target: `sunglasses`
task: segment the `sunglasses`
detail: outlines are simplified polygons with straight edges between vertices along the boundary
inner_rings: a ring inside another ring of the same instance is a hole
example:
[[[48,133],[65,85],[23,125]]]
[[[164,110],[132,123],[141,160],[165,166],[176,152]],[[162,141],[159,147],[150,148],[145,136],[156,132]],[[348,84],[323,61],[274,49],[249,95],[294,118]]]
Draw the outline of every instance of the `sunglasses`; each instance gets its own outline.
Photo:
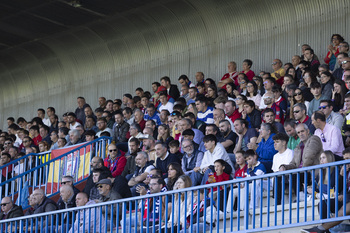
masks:
[[[118,150],[116,149],[111,149],[113,150],[109,150],[109,152],[116,152]]]
[[[270,65],[276,65],[277,63],[278,62],[274,62]]]
[[[341,63],[342,64],[347,64],[349,61],[346,60]]]
[[[3,206],[5,206],[10,203],[1,203],[0,205]]]
[[[325,137],[323,133],[321,133],[321,138],[322,142],[326,142],[326,141]]]
[[[64,181],[66,182],[61,182],[62,185],[64,185],[68,183],[70,181]]]
[[[301,111],[299,110],[295,110],[297,111],[293,111],[293,113],[299,113]]]
[[[98,189],[102,189],[104,187],[102,185],[98,185],[97,187]]]
[[[325,106],[319,106],[319,109],[325,109],[329,106],[327,105]]]
[[[294,93],[294,96],[302,95],[302,93],[300,92],[296,93]]]

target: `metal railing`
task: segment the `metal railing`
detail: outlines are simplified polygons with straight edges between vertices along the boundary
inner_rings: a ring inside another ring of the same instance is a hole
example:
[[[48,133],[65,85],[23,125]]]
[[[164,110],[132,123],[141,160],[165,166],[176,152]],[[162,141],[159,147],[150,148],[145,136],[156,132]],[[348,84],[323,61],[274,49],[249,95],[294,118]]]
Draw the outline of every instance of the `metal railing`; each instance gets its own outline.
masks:
[[[345,207],[348,200],[344,199],[340,202],[335,201],[340,195],[347,196],[348,192],[346,184],[348,172],[345,176],[340,176],[340,171],[350,165],[350,160],[346,160],[328,164],[257,176],[177,190],[163,192],[125,199],[44,213],[0,221],[0,232],[9,232],[19,228],[27,232],[49,232],[121,232],[125,233],[144,232],[185,232],[253,232],[345,220],[350,218],[348,209],[344,208],[340,212],[341,206]],[[277,204],[277,198],[272,198],[272,195],[277,196],[277,190],[278,185],[282,186],[281,206]],[[310,195],[305,192],[303,201],[299,192],[302,188],[306,190],[309,183]],[[322,181],[326,177],[331,185],[323,186],[321,182],[317,182],[316,176]],[[324,190],[317,199],[314,194],[317,187]],[[295,180],[295,195],[292,194],[294,178]],[[281,183],[273,182],[277,177],[281,178]],[[334,211],[330,208],[334,201]],[[235,206],[234,196],[237,200]],[[241,204],[240,198],[244,198]],[[331,182],[334,176],[334,183]]]
[[[106,153],[106,146],[110,143],[111,139],[110,137],[101,137],[91,142],[88,142],[72,146],[37,154],[33,153],[23,156],[5,165],[0,167],[0,170],[2,175],[0,186],[0,192],[2,196],[12,196],[12,200],[16,194],[20,196],[24,186],[28,186],[34,189],[42,187],[47,195],[55,193],[60,187],[60,183],[58,182],[63,175],[70,175],[74,177],[74,181],[77,182],[90,174],[90,161],[93,156],[99,156],[105,159]],[[47,157],[49,159],[46,163]]]

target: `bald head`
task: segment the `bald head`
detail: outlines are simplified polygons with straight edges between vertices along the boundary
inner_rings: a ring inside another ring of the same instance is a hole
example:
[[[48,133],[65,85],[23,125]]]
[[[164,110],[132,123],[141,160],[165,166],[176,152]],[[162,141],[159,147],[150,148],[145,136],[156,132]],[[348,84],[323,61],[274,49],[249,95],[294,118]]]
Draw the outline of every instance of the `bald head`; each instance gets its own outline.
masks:
[[[60,195],[62,199],[64,202],[68,202],[68,201],[74,194],[74,192],[72,186],[68,185],[63,185],[62,187],[61,185],[60,191]]]
[[[1,208],[2,212],[7,213],[11,210],[13,206],[13,202],[11,198],[9,197],[4,197],[1,201]]]

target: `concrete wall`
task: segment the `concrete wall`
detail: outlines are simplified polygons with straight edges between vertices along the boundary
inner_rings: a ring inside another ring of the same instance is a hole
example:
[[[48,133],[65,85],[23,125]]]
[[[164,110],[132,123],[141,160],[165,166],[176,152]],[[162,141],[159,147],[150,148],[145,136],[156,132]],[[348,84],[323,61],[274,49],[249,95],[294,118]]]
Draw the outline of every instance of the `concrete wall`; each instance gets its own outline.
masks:
[[[228,61],[237,61],[240,70],[242,61],[246,58],[252,59],[254,63],[252,69],[257,73],[261,70],[271,71],[271,61],[275,58],[279,58],[284,62],[291,61],[291,56],[301,53],[300,44],[309,43],[320,58],[324,58],[332,33],[339,33],[349,41],[349,12],[350,0],[282,0],[246,0],[242,1],[228,0],[167,0],[156,4],[152,4],[82,27],[76,28],[68,32],[0,52],[0,110],[0,127],[6,128],[6,118],[10,116],[17,117],[22,116],[29,120],[36,115],[36,108],[54,106],[60,117],[64,112],[76,109],[76,96],[84,96],[93,108],[97,107],[98,97],[103,96],[109,99],[121,98],[123,93],[128,92],[134,94],[134,89],[140,86],[147,90],[151,90],[151,83],[166,75],[172,78],[173,82],[177,83],[177,78],[182,74],[187,74],[193,81],[195,72],[203,71],[207,77],[219,80],[226,71]]]

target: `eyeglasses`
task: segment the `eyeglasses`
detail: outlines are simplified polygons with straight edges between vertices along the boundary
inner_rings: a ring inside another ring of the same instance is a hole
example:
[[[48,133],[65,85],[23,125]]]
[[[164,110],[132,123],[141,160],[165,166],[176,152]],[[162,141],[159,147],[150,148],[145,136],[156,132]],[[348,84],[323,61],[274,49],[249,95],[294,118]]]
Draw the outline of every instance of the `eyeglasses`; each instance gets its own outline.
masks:
[[[68,183],[69,182],[71,181],[63,181],[62,180],[61,185],[64,185]]]
[[[300,111],[301,110],[297,110],[293,111],[293,113],[299,113]]]
[[[158,175],[154,175],[150,174],[146,176],[148,177],[146,178],[160,178],[160,176]]]
[[[278,62],[274,62],[270,65],[276,65],[277,63]]]
[[[249,88],[254,86],[252,85],[247,85],[248,88],[249,86]]]
[[[29,142],[29,140],[24,140],[23,143],[25,143]]]
[[[109,152],[116,152],[118,150],[116,149],[113,149],[109,150]]]
[[[247,82],[243,81],[241,82],[239,83],[241,84],[245,84]]]
[[[321,138],[322,142],[326,142],[326,141],[325,137],[323,133],[321,133]]]
[[[2,206],[6,206],[7,204],[11,204],[9,203],[1,203],[0,205]]]
[[[325,106],[319,106],[319,109],[325,109],[329,106],[327,105]]]
[[[294,96],[302,95],[302,93],[300,92],[296,93],[294,93]]]
[[[174,113],[169,114],[172,116],[176,116],[176,113],[172,112]]]
[[[186,145],[188,146],[184,146],[183,149],[187,149],[193,147],[193,145]]]
[[[274,97],[268,96],[267,96],[262,99],[272,99]]]
[[[104,187],[102,185],[98,185],[97,187],[98,189],[102,189]]]
[[[241,97],[237,97],[236,100],[242,100],[242,98]]]
[[[338,38],[336,37],[334,38],[331,39],[333,40],[338,40]]]
[[[346,60],[341,63],[342,64],[347,64],[349,61]]]
[[[11,143],[11,142],[5,142],[4,145],[12,144]]]

